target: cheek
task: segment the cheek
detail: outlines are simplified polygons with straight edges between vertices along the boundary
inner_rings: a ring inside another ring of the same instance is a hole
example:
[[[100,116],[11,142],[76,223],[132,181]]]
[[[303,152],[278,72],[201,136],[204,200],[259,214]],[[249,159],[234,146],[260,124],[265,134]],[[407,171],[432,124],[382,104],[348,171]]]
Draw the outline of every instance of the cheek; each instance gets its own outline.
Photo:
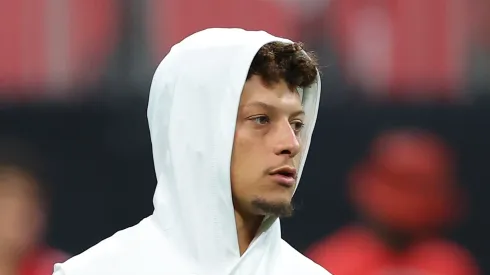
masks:
[[[301,164],[302,154],[303,156],[302,151],[299,151],[301,152],[297,154],[293,159],[293,163],[295,168],[299,168],[300,164]]]
[[[234,139],[232,159],[234,161],[237,163],[253,163],[261,158],[259,154],[263,151],[264,142],[259,138],[256,135],[252,129],[248,129],[244,126],[237,128]]]
[[[261,157],[260,152],[263,152],[263,145],[258,142],[250,135],[243,131],[236,130],[231,161],[231,173],[232,187],[236,188],[240,185],[244,185],[249,182],[261,172],[261,165],[263,157]]]

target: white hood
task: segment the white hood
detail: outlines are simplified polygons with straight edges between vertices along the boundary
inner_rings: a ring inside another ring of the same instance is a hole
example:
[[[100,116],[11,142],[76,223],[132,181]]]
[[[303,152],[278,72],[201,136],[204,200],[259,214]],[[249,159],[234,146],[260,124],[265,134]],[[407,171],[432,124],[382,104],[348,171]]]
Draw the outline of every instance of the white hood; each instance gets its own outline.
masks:
[[[246,31],[239,29],[208,29],[192,35],[173,47],[156,70],[151,87],[148,110],[148,118],[153,148],[154,163],[158,182],[154,197],[155,212],[145,221],[128,230],[143,232],[139,242],[142,253],[152,253],[151,258],[162,257],[151,270],[170,271],[174,274],[236,274],[245,275],[274,273],[276,264],[282,265],[291,260],[285,260],[284,255],[297,254],[282,251],[285,245],[281,239],[279,220],[270,218],[264,225],[264,233],[257,236],[244,255],[240,256],[230,185],[230,169],[234,132],[240,97],[252,59],[264,44],[275,41],[292,42],[261,31]],[[303,103],[306,114],[306,127],[303,139],[303,157],[299,171],[301,175],[317,115],[320,93],[320,82],[318,77],[317,82],[303,92]],[[116,238],[128,233],[119,233],[111,238]],[[153,229],[138,229],[147,226]],[[147,242],[149,247],[143,248]]]

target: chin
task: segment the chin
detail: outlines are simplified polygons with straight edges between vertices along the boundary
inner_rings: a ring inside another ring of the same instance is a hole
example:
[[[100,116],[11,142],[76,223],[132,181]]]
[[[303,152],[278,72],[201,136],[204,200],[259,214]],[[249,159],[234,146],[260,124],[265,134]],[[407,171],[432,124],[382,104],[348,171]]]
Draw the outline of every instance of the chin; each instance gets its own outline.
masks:
[[[252,205],[255,210],[262,215],[271,215],[279,217],[291,217],[294,211],[294,208],[291,202],[291,199],[269,199],[262,197],[261,198],[257,198],[252,201]]]

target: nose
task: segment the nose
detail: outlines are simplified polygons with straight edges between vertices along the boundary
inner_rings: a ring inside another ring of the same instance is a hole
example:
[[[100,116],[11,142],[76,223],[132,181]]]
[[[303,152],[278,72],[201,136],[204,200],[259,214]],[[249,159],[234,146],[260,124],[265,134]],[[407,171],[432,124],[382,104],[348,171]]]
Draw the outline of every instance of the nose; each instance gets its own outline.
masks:
[[[300,149],[300,144],[298,135],[295,132],[288,121],[284,122],[277,126],[274,145],[275,143],[274,151],[276,155],[287,155],[291,158],[295,157],[299,153]]]

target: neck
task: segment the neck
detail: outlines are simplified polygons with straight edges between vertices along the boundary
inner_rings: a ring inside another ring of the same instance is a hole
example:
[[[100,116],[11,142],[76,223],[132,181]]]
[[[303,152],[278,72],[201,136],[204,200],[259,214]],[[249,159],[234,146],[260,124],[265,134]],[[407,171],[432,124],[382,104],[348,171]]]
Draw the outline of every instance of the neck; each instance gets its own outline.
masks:
[[[237,232],[240,255],[243,255],[248,248],[250,244],[255,237],[263,219],[263,216],[257,215],[251,215],[243,214],[236,210],[235,211],[235,216]]]
[[[0,258],[0,275],[10,275],[17,274],[18,270],[18,268],[19,258],[10,254],[10,256],[8,252],[4,253],[1,253]]]
[[[407,249],[412,243],[415,239],[410,234],[404,233],[398,230],[394,230],[387,226],[381,224],[371,223],[370,229],[375,236],[379,239],[387,246],[394,251],[403,251]]]
[[[17,268],[12,266],[0,266],[0,275],[16,275],[18,272]]]

